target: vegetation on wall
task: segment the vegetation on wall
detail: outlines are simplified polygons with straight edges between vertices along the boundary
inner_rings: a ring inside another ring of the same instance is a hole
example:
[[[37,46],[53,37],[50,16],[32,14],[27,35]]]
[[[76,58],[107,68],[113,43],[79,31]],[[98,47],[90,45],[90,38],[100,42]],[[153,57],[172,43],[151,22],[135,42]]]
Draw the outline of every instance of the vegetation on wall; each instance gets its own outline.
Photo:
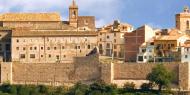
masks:
[[[134,83],[126,83],[124,87],[122,88],[118,88],[116,85],[112,84],[109,85],[104,83],[105,82],[96,82],[90,85],[86,85],[81,83],[78,83],[72,87],[69,88],[64,86],[56,87],[47,86],[41,85],[36,86],[34,85],[16,85],[4,84],[0,86],[0,95],[157,95],[158,92],[155,90],[150,90],[148,85],[143,84],[141,89],[136,89]],[[166,95],[172,92],[164,92],[163,91],[164,95]]]

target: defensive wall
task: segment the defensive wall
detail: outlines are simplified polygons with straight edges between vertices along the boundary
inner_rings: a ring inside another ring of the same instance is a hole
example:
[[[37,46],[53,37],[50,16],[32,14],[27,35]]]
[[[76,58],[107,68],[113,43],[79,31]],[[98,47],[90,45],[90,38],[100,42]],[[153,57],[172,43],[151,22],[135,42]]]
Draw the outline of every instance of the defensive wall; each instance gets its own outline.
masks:
[[[16,62],[8,63],[1,63],[1,83],[8,82],[12,84],[32,84],[36,85],[40,84],[56,86],[63,85],[72,85],[78,82],[86,83],[87,84],[92,83],[98,80],[102,80],[109,84],[112,83],[116,84],[119,86],[123,86],[124,83],[129,82],[133,82],[135,83],[137,88],[143,83],[148,82],[146,79],[147,74],[151,73],[152,68],[156,66],[156,64],[148,64],[120,63],[101,63],[99,62],[97,57],[91,56],[90,56],[86,58],[76,58],[75,62],[73,63],[20,63]],[[173,87],[177,89],[179,88],[182,90],[190,90],[189,74],[189,64],[187,63],[165,63],[164,66],[169,70],[176,74],[175,79],[173,82]]]

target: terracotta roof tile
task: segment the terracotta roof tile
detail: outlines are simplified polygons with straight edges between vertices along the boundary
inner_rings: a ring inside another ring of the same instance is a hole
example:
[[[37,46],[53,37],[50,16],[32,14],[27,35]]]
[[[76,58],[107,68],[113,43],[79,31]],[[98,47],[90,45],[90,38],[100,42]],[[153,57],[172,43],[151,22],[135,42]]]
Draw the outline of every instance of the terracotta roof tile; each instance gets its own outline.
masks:
[[[0,21],[61,21],[61,18],[59,14],[57,13],[8,13],[0,15]]]

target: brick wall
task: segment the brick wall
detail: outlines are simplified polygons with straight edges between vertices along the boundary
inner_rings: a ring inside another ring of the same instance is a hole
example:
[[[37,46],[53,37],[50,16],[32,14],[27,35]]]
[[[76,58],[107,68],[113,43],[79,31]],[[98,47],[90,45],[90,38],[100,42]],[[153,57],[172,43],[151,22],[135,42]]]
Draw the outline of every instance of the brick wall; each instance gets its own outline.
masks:
[[[124,38],[125,36],[125,61],[136,61],[136,57],[138,52],[139,52],[139,47],[143,42],[144,44],[145,38],[145,27],[143,27],[145,26],[141,27],[132,32],[126,33],[125,34]]]

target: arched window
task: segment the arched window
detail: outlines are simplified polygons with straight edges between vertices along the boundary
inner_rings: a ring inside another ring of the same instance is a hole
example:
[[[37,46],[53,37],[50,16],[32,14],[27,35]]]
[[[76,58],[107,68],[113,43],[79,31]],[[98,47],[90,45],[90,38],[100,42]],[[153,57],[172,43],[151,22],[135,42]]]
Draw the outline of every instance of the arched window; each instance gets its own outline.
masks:
[[[73,11],[72,17],[73,15],[73,17],[76,16],[76,11]]]
[[[189,21],[186,22],[187,29],[189,29],[190,25]]]

